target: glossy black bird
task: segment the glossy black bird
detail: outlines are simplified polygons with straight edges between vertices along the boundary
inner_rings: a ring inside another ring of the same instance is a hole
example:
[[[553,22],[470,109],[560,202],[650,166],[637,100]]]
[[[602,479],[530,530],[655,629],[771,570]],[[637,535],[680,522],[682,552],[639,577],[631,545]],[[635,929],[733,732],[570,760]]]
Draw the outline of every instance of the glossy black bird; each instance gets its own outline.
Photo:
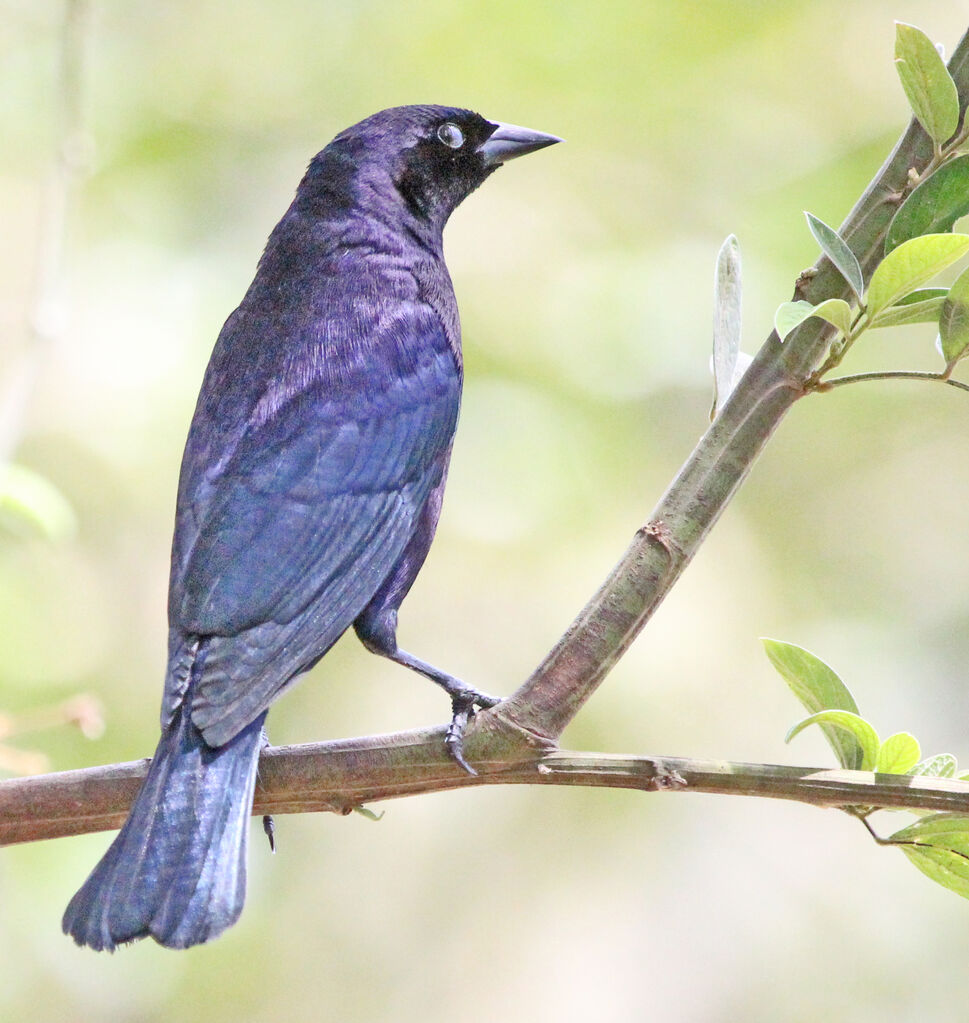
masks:
[[[560,141],[553,136],[487,120],[466,109],[413,105],[382,111],[341,133],[313,159],[289,209],[270,236],[251,287],[223,328],[207,369],[185,449],[178,492],[169,595],[169,657],[162,706],[162,737],[126,824],[66,910],[62,927],[79,944],[102,950],[148,935],[167,947],[184,948],[213,938],[237,920],[245,898],[247,833],[263,726],[269,706],[352,625],[367,648],[415,669],[444,687],[454,701],[448,748],[463,767],[462,734],[469,712],[498,702],[396,647],[397,611],[425,560],[437,524],[460,401],[462,364],[457,306],[443,256],[442,230],[454,208],[504,161]]]

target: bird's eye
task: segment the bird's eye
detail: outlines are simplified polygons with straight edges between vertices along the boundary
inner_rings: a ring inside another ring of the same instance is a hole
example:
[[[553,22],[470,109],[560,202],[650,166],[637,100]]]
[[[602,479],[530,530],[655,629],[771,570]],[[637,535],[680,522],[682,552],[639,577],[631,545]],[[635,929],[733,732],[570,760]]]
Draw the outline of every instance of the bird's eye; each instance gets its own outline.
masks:
[[[437,136],[440,141],[450,148],[457,149],[463,145],[464,141],[464,135],[458,126],[450,122],[446,122],[439,127],[437,132]]]

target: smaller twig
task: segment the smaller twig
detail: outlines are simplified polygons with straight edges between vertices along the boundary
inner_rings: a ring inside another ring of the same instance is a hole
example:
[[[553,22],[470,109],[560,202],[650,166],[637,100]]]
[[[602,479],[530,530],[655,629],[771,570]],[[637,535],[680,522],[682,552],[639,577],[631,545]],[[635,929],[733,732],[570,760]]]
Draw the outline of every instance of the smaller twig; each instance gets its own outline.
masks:
[[[865,373],[849,375],[816,383],[811,389],[818,392],[826,392],[832,389],[849,384],[869,381],[897,379],[931,381],[946,384],[964,391],[969,391],[969,384],[949,378],[943,373],[939,373],[915,371],[874,371]]]
[[[884,838],[878,834],[869,819],[867,815],[856,815],[869,833],[872,838],[878,845],[885,846],[899,843],[894,842],[890,839]]]

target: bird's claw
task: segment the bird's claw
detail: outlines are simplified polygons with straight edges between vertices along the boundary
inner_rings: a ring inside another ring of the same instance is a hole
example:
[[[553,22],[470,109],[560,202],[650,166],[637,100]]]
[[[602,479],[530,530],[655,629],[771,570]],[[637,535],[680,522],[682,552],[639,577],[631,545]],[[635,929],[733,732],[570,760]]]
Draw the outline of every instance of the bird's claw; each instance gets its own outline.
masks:
[[[262,819],[263,829],[268,839],[271,853],[275,853],[276,849],[275,836],[275,823],[272,815],[265,814]]]
[[[477,776],[477,772],[465,759],[463,751],[464,736],[468,723],[474,715],[476,707],[489,709],[501,702],[499,699],[472,689],[468,689],[452,695],[452,717],[445,736],[445,746],[451,758],[465,771],[472,776]]]

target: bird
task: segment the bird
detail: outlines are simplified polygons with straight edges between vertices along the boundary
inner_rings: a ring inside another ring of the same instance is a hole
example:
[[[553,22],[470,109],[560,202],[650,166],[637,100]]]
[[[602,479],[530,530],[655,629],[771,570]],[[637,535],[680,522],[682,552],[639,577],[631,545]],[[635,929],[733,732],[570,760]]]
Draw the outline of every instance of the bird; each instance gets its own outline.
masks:
[[[212,940],[237,921],[245,901],[248,827],[267,711],[272,703],[319,660],[351,626],[367,649],[417,671],[444,688],[453,703],[445,744],[456,763],[473,773],[461,743],[468,716],[499,701],[397,647],[397,612],[422,567],[436,530],[460,406],[463,366],[458,308],[443,252],[442,230],[455,208],[505,162],[562,141],[553,135],[487,119],[467,108],[413,104],[383,110],[342,131],[312,159],[287,211],[271,233],[245,297],[223,326],[206,370],[184,450],[178,485],[168,601],[169,639],[158,746],[127,820],[63,914],[62,929],[79,945],[105,951],[148,936],[164,947],[183,949]]]

